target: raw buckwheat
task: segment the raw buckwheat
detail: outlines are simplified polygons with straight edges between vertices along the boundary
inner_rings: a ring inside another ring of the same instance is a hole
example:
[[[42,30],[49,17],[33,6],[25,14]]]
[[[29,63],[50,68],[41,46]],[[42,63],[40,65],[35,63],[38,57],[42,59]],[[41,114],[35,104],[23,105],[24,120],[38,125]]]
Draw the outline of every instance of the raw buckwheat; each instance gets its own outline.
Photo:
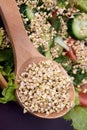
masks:
[[[18,97],[23,104],[24,106],[24,112],[28,111],[35,112],[50,114],[56,112],[58,112],[57,113],[61,111],[65,108],[69,108],[72,107],[73,104],[72,103],[70,100],[70,96],[68,92],[70,85],[72,82],[70,78],[64,70],[63,72],[61,65],[59,64],[53,64],[55,63],[50,60],[46,60],[48,61],[42,61],[37,64],[33,63],[34,64],[29,64],[25,71],[19,76],[19,82],[18,80],[19,86],[18,93]]]

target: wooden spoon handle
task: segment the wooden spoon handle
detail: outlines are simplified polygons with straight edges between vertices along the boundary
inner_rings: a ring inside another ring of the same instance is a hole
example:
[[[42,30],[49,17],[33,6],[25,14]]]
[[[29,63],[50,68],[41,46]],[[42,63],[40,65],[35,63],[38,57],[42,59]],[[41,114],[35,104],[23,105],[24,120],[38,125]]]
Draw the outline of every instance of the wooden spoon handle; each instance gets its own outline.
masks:
[[[19,10],[16,4],[15,0],[0,0],[0,14],[4,23],[6,29],[12,44],[14,53],[14,59],[15,57],[17,68],[16,66],[17,70],[19,66],[20,69],[21,64],[25,62],[28,59],[33,57],[37,57],[40,56],[39,52],[35,49],[29,39],[25,30],[24,25],[22,21],[21,16],[19,12]]]
[[[7,88],[7,83],[5,79],[1,73],[0,74],[0,86],[3,90],[6,86]]]

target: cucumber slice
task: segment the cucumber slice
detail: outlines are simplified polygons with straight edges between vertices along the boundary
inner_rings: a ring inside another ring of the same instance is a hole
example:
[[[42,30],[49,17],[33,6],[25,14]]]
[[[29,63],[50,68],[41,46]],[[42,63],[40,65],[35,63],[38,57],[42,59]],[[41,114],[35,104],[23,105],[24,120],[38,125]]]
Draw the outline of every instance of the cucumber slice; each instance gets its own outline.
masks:
[[[69,0],[69,4],[72,6],[73,5],[78,9],[84,12],[87,12],[87,0]]]
[[[76,38],[80,40],[81,39],[83,39],[87,37],[87,14],[83,13],[81,14],[80,14],[74,17],[76,18],[73,19],[72,26],[72,30],[73,34]]]
[[[74,0],[75,2],[76,7],[81,10],[85,12],[87,12],[87,0]]]

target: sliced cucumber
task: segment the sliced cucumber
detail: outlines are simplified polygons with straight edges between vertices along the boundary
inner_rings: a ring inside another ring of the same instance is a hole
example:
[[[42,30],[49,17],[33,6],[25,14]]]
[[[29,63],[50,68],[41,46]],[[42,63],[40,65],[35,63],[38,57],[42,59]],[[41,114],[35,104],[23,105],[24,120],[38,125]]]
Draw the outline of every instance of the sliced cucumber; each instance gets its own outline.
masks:
[[[83,39],[87,37],[87,14],[83,13],[81,14],[80,14],[76,16],[75,17],[72,22],[72,32],[74,36],[78,39]]]
[[[73,5],[78,9],[84,12],[87,12],[87,0],[69,0],[70,5]]]
[[[85,12],[87,12],[87,0],[74,0],[75,2],[76,7],[81,10]]]

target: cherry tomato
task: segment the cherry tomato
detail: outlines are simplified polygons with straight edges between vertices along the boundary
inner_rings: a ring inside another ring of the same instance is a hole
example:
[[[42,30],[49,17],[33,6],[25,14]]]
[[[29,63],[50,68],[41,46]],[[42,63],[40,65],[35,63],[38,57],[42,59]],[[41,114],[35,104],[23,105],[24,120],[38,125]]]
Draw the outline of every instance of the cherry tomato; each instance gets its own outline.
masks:
[[[84,90],[87,89],[87,84],[83,84],[81,87],[82,90],[79,92],[79,95],[80,105],[84,107],[87,107],[87,92],[85,93],[84,94]]]
[[[70,38],[67,39],[67,45],[69,45],[70,51],[68,52],[66,52],[66,54],[72,61],[76,61],[77,57],[76,56],[75,50],[73,49],[72,44],[76,43],[75,42],[75,40],[74,39],[70,37]],[[71,46],[70,47],[70,45],[71,45]]]

